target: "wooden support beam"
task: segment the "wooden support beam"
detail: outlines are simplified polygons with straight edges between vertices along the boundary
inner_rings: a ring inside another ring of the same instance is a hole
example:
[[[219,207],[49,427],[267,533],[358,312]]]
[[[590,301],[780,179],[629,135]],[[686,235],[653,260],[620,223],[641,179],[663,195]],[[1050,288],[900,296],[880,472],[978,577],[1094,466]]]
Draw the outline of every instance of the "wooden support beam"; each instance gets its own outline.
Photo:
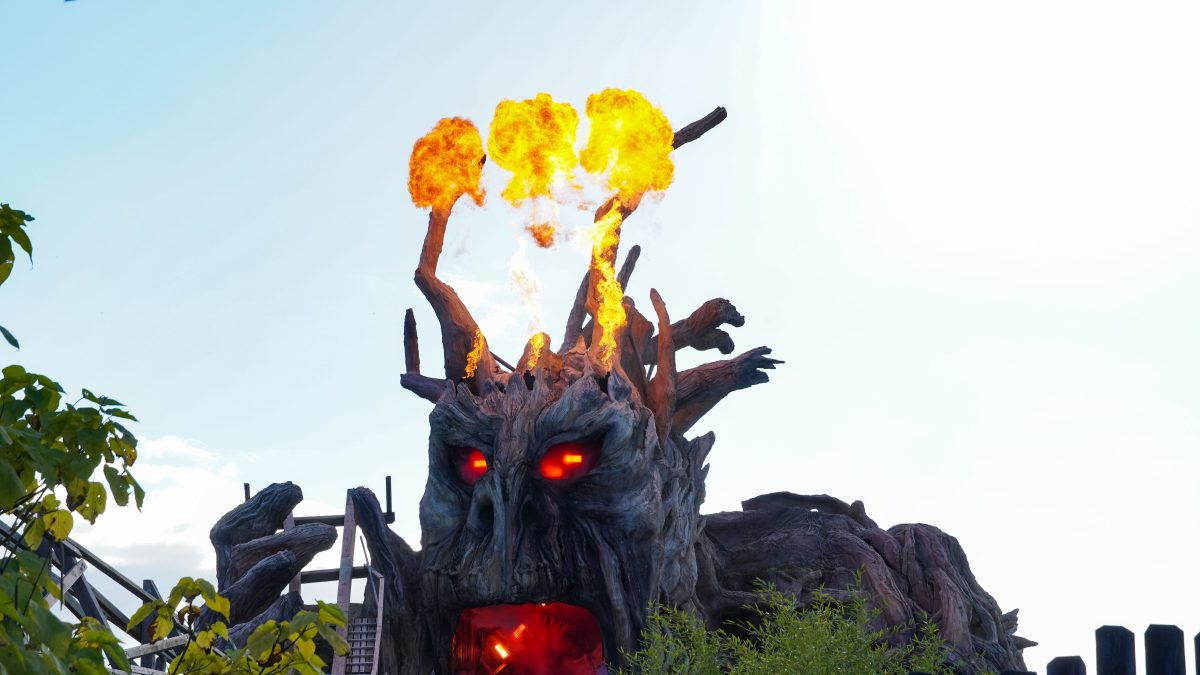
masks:
[[[180,647],[186,645],[189,639],[189,635],[177,635],[179,636],[170,637],[151,643],[139,645],[133,647],[125,651],[126,657],[130,659],[156,654],[163,651]]]
[[[351,588],[356,532],[356,526],[353,502],[351,492],[347,491],[342,537],[342,545],[338,579],[337,598],[337,604],[347,619],[347,626],[352,619],[349,614]],[[345,675],[346,669],[346,655],[335,655],[332,664],[331,675]],[[338,629],[343,638],[347,637],[347,632],[345,627]]]
[[[288,588],[289,592],[299,593],[301,584],[300,575],[299,572],[289,583]],[[283,530],[286,532],[295,528],[295,519],[293,513],[289,513],[285,519],[283,525]]]

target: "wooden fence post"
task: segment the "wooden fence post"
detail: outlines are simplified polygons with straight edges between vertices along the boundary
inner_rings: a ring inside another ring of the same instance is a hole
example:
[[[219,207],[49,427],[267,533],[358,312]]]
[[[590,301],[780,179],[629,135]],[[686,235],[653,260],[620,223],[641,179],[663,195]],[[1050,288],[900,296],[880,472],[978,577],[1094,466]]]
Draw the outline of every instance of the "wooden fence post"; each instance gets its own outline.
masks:
[[[1196,672],[1200,675],[1200,632],[1194,638],[1194,652],[1196,664]]]
[[[1097,675],[1136,675],[1135,638],[1133,632],[1122,626],[1103,626],[1095,630]]]
[[[1146,675],[1185,675],[1184,635],[1181,629],[1172,625],[1150,625],[1145,633]]]
[[[1081,657],[1077,656],[1063,656],[1052,659],[1047,666],[1047,675],[1086,675],[1086,667]]]
[[[346,639],[349,634],[348,629],[353,620],[349,611],[353,567],[354,547],[356,535],[356,523],[351,491],[348,490],[342,532],[342,547],[338,578],[337,599],[337,604],[346,616],[347,626],[337,630]],[[331,675],[346,675],[347,655],[335,655],[332,662]]]

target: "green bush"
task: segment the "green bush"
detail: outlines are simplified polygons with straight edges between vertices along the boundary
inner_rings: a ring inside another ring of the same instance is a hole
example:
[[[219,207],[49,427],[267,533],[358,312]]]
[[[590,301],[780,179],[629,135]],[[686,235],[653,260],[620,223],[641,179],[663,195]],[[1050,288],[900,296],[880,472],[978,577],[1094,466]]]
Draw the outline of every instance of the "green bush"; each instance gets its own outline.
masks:
[[[627,657],[627,667],[622,673],[689,675],[776,675],[782,673],[813,675],[906,675],[911,671],[950,675],[954,672],[947,664],[948,651],[933,622],[926,620],[915,626],[914,636],[902,647],[890,647],[887,639],[903,628],[871,629],[872,622],[880,611],[871,608],[858,580],[847,591],[848,600],[840,600],[823,590],[815,593],[809,606],[800,610],[794,599],[767,585],[757,590],[758,602],[749,608],[754,618],[730,626],[730,630],[707,630],[699,619],[685,611],[659,606],[652,607],[647,627],[642,634],[642,649]]]

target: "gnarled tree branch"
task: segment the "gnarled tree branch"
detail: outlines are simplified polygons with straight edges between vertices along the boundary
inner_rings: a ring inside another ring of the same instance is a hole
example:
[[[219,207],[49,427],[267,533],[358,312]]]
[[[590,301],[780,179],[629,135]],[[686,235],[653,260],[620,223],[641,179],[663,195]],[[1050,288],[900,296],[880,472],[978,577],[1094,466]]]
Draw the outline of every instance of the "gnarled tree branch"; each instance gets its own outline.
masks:
[[[759,347],[744,353],[733,359],[719,361],[696,367],[680,373],[677,379],[677,404],[672,426],[674,431],[681,434],[686,432],[689,428],[729,393],[768,381],[768,374],[764,371],[784,362],[766,357],[772,351],[766,347]]]

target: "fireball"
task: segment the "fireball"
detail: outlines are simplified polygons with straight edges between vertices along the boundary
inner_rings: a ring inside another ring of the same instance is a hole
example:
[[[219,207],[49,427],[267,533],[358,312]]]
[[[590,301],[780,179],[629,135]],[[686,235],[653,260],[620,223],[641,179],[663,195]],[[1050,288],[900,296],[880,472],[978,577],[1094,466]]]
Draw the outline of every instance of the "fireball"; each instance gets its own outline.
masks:
[[[480,135],[473,123],[463,118],[453,117],[439,120],[432,130],[414,144],[410,159],[409,189],[414,205],[423,208],[430,207],[441,210],[449,210],[461,195],[468,194],[477,205],[482,206],[485,192],[479,183],[485,156]]]
[[[580,155],[580,164],[590,173],[603,176],[608,187],[628,203],[647,191],[664,191],[673,180],[674,165],[670,155],[673,149],[674,133],[666,115],[637,91],[610,88],[588,97],[585,111],[591,123],[587,145]]]

